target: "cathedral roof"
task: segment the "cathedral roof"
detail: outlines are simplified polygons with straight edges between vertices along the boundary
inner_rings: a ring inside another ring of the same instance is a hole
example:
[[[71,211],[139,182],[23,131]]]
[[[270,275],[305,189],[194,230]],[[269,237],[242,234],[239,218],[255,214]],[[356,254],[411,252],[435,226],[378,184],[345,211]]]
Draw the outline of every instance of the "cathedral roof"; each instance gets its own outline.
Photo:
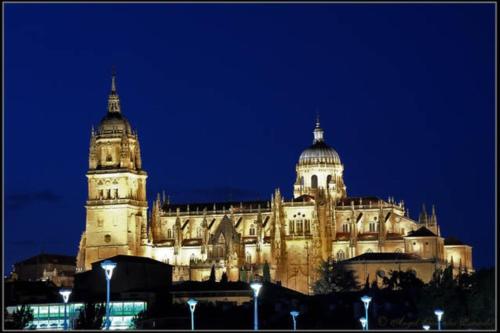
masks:
[[[381,260],[385,261],[392,260],[419,260],[422,258],[415,254],[408,253],[388,252],[380,252],[378,253],[373,252],[369,253],[365,253],[357,256],[350,259],[344,260],[348,262],[359,261],[376,261]]]
[[[76,265],[76,256],[71,256],[56,254],[42,254],[37,255],[22,261],[16,263],[15,265],[27,265],[46,264],[69,265]]]
[[[378,204],[382,199],[373,196],[369,196],[367,197],[347,197],[339,199],[337,205],[342,206],[347,206],[351,205],[351,202],[354,202],[355,205],[359,205],[361,202],[361,205],[369,205],[370,203],[373,205]]]
[[[323,131],[320,127],[319,118],[314,129],[314,137],[313,144],[308,148],[302,152],[299,158],[299,165],[324,164],[331,164],[340,165],[341,163],[340,158],[338,154],[333,148],[326,144],[323,137]]]
[[[219,202],[191,203],[173,204],[166,202],[162,207],[163,211],[167,212],[170,210],[174,213],[178,207],[180,211],[187,211],[189,207],[190,213],[195,211],[202,212],[205,208],[208,214],[211,211],[215,210],[219,211],[224,209],[229,210],[231,206],[232,206],[235,213],[242,209],[244,210],[253,209],[258,209],[260,204],[261,211],[270,210],[270,205],[269,201],[256,200],[254,201],[233,201]]]
[[[132,132],[131,126],[128,120],[121,113],[115,112],[108,112],[101,120],[98,130],[99,134],[118,133],[124,133],[131,134]]]
[[[406,237],[429,237],[438,236],[424,226],[415,231],[410,231],[407,235]]]

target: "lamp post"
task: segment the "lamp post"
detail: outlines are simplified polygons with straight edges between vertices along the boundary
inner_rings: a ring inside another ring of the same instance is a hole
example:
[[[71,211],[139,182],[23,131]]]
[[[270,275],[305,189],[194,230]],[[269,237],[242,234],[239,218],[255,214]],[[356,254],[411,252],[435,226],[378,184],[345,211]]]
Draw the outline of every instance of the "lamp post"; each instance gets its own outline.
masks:
[[[189,306],[191,314],[191,330],[194,330],[194,314],[195,308],[197,304],[197,300],[191,298],[191,299],[188,300],[187,303]]]
[[[258,300],[258,295],[260,290],[262,286],[262,284],[258,282],[254,282],[249,286],[253,289],[254,293],[254,330],[258,330],[258,304],[257,306]]]
[[[109,330],[110,324],[111,324],[110,319],[110,310],[109,312],[110,306],[110,282],[113,272],[113,271],[117,264],[116,263],[109,260],[104,260],[106,261],[101,262],[101,267],[104,269],[107,283],[107,291],[106,312],[106,317],[104,327],[104,329]]]
[[[70,290],[72,289],[61,289],[59,292],[62,297],[63,297],[64,305],[64,328],[62,329],[66,330],[68,329],[67,318],[67,303],[69,299],[69,297],[72,291]]]
[[[366,295],[360,298],[363,303],[365,308],[365,315],[366,323],[365,330],[368,330],[369,328],[369,323],[368,310],[370,302],[372,299],[372,298]]]
[[[362,326],[362,330],[366,330],[367,320],[365,317],[362,317],[359,319]]]
[[[441,330],[441,320],[442,316],[444,313],[444,311],[440,309],[436,309],[434,312],[434,313],[437,317],[438,323],[438,330]]]
[[[423,325],[423,327],[422,325],[423,329],[427,331],[430,330],[430,325]]]
[[[296,328],[296,318],[299,314],[299,312],[297,311],[291,311],[290,314],[292,316],[293,322],[293,329],[295,332]]]

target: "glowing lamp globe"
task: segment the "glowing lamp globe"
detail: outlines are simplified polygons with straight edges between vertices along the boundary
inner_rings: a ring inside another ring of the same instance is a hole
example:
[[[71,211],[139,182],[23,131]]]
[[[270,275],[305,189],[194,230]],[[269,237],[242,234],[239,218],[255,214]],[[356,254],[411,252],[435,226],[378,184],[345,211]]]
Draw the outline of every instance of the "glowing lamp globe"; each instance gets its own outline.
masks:
[[[106,260],[101,263],[101,267],[105,270],[106,277],[109,281],[111,279],[113,272],[113,271],[117,264],[116,263],[109,260]]]
[[[261,289],[262,285],[262,284],[258,282],[255,282],[253,283],[249,286],[253,289],[255,297],[258,297],[260,289]]]
[[[69,299],[69,297],[72,292],[72,290],[70,289],[61,289],[59,292],[62,297],[63,297],[64,303],[67,303]]]

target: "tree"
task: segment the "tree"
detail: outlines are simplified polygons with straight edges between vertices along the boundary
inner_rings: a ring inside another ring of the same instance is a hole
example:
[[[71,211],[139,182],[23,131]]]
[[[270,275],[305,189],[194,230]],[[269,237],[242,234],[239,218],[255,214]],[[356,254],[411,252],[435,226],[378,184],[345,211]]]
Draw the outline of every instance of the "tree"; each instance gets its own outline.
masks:
[[[91,302],[85,304],[80,310],[79,316],[76,322],[75,329],[101,329],[103,324],[103,317],[104,319],[106,309],[104,304],[98,304]]]
[[[412,290],[421,289],[424,285],[423,281],[418,278],[417,277],[414,271],[409,270],[405,271],[389,271],[389,277],[383,277],[383,283],[386,288],[390,290],[399,290],[408,291]]]
[[[147,310],[142,310],[133,317],[129,326],[129,329],[140,329],[140,322],[143,320],[148,318],[149,316]]]
[[[267,260],[266,260],[263,267],[263,281],[265,282],[269,282],[271,281],[270,268],[268,263]]]
[[[341,292],[355,290],[359,288],[356,277],[354,272],[346,269],[343,265],[337,262],[337,261],[330,257],[326,261],[322,261],[319,268],[317,270],[319,278],[313,285],[313,290],[315,294],[327,294],[333,292]]]
[[[209,279],[209,282],[215,283],[216,279],[215,272],[215,265],[212,265]]]
[[[33,309],[27,305],[23,304],[14,311],[12,315],[12,321],[8,322],[6,322],[6,328],[13,329],[24,329],[34,318],[33,313]]]

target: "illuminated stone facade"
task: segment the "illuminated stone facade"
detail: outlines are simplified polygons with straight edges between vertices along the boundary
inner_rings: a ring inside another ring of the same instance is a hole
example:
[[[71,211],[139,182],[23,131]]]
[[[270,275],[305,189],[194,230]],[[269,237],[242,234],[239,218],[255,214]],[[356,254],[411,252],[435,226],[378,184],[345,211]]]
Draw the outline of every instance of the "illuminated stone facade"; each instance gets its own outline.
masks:
[[[207,280],[214,265],[218,280],[225,271],[230,280],[249,280],[255,275],[263,276],[263,267],[268,263],[272,280],[292,289],[307,293],[316,278],[316,269],[322,260],[332,256],[355,270],[360,279],[366,279],[368,270],[379,272],[393,270],[395,261],[365,260],[362,267],[354,259],[365,253],[399,253],[414,254],[405,267],[415,270],[422,279],[427,280],[434,270],[454,261],[456,268],[473,270],[471,247],[456,241],[449,245],[441,236],[434,208],[430,217],[424,210],[417,221],[410,219],[402,201],[397,202],[392,198],[385,200],[374,197],[348,197],[343,178],[344,167],[337,152],[327,145],[318,119],[314,132],[313,144],[302,153],[296,166],[297,177],[293,187],[294,198],[286,200],[277,188],[269,201],[173,204],[158,194],[147,219],[146,184],[147,173],[142,169],[138,137],[122,114],[113,76],[112,88],[108,104],[108,111],[97,131],[92,130],[90,148],[88,179],[89,189],[86,229],[82,236],[77,266],[80,271],[90,269],[92,262],[119,254],[145,256],[174,265],[174,280]],[[376,274],[372,273],[369,279],[376,279]]]

